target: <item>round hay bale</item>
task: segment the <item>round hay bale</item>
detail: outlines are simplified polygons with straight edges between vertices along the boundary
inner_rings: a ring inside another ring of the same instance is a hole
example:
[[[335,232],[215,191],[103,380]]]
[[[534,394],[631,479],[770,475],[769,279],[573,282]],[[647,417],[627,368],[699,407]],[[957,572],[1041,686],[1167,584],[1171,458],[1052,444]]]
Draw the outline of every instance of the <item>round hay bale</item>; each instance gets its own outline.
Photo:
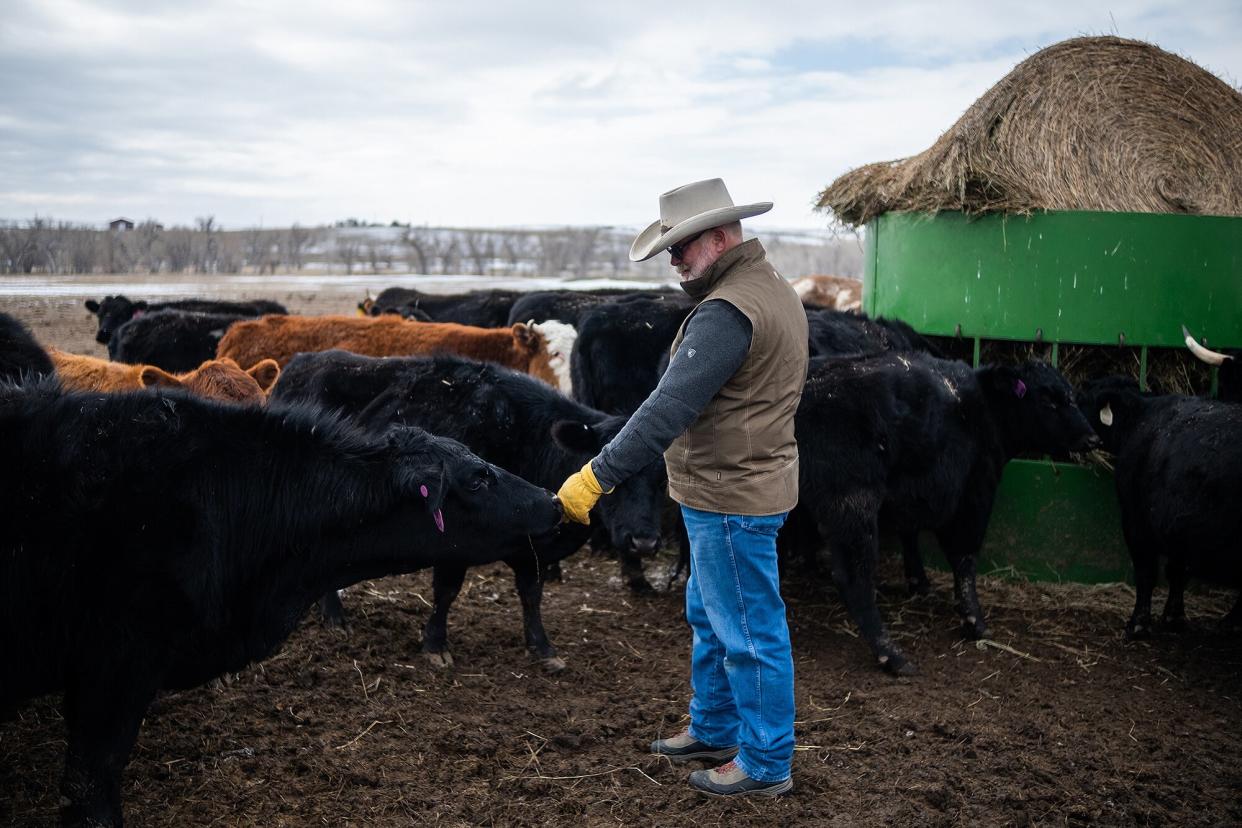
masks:
[[[832,211],[839,221],[858,225],[888,211],[1031,212],[1037,210],[1077,210],[1242,215],[1242,93],[1195,64],[1148,43],[1108,36],[1074,38],[1046,48],[1019,64],[970,107],[957,122],[923,153],[906,159],[863,166],[840,177],[820,193],[817,208]]]

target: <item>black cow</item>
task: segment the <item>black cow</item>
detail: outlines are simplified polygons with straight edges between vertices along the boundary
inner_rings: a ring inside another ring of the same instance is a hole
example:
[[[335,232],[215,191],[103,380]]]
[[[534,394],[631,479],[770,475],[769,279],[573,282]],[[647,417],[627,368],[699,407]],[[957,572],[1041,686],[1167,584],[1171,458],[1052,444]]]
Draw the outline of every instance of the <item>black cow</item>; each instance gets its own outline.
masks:
[[[1189,575],[1236,588],[1242,587],[1242,529],[1242,405],[1187,396],[1141,394],[1133,380],[1105,378],[1088,383],[1079,393],[1079,404],[1103,440],[1104,448],[1115,455],[1114,479],[1120,508],[1123,532],[1135,570],[1136,605],[1124,631],[1129,639],[1151,636],[1151,600],[1161,556],[1167,557],[1166,575],[1170,588],[1161,619],[1168,629],[1179,631],[1185,627],[1184,590]],[[1225,618],[1228,624],[1242,623],[1242,603],[1240,599]]]
[[[574,398],[586,405],[613,414],[632,414],[657,386],[671,345],[680,326],[693,307],[690,301],[661,297],[607,303],[586,313],[580,320],[571,358],[571,372]]]
[[[391,423],[411,424],[460,440],[484,458],[535,483],[554,489],[587,462],[619,431],[624,421],[573,402],[530,376],[494,365],[448,356],[432,358],[369,358],[337,350],[296,356],[284,370],[273,392],[273,400],[310,400],[355,417],[359,426],[381,430]],[[590,529],[568,522],[551,536],[497,546],[495,558],[502,558],[514,571],[515,585],[522,602],[526,645],[551,671],[564,667],[543,628],[540,612],[542,591],[541,570],[581,548]],[[656,463],[621,485],[592,511],[596,522],[606,528],[615,547],[632,552],[623,558],[623,574],[632,581],[644,579],[637,555],[656,546],[660,505],[664,497],[662,463]],[[448,662],[446,615],[462,584],[466,565],[446,565],[435,568],[435,609],[425,628],[423,650]],[[328,608],[336,610],[329,595]]]
[[[809,353],[813,357],[836,357],[874,355],[887,351],[918,351],[940,357],[936,348],[904,321],[879,317],[872,319],[856,312],[841,311],[803,304],[808,322]],[[911,590],[926,595],[930,587],[918,549],[917,533],[907,533],[902,536],[903,557]],[[674,580],[690,566],[689,542],[678,512],[675,521],[680,556],[669,580]],[[669,355],[665,354],[658,368],[661,374],[667,367]]]
[[[170,372],[185,372],[195,370],[202,362],[215,358],[218,342],[233,322],[253,317],[234,314],[199,313],[174,310],[162,310],[136,316],[118,328],[108,342],[109,358],[114,361],[130,364],[151,364]]]
[[[178,300],[162,302],[132,301],[122,295],[105,297],[101,302],[85,300],[85,307],[98,317],[97,343],[107,344],[118,327],[138,315],[152,311],[168,309],[204,313],[234,314],[253,317],[269,314],[287,314],[286,308],[278,303],[267,300],[227,301],[199,299]]]
[[[493,544],[549,530],[560,520],[560,508],[549,493],[477,458],[458,443],[406,427],[375,437],[307,408],[241,408],[178,394],[61,395],[52,384],[0,388],[0,589],[0,710],[33,696],[63,690],[68,742],[62,792],[69,802],[62,816],[69,824],[120,824],[120,777],[148,704],[159,690],[190,688],[273,653],[307,609],[323,592],[366,579],[442,564],[464,565],[488,559]]]
[[[935,347],[904,321],[882,317],[870,318],[858,313],[808,306],[804,306],[807,314],[810,356],[842,355],[875,353],[881,351],[918,351],[941,357]]]
[[[0,382],[21,382],[40,377],[54,375],[54,367],[48,355],[21,321],[5,313],[0,313]]]
[[[653,391],[667,366],[670,348],[680,326],[695,305],[685,294],[653,296],[649,294],[611,302],[587,311],[580,319],[571,357],[572,392],[575,399],[590,407],[613,414],[630,416]],[[673,512],[663,521],[673,527],[681,553],[676,567],[669,575],[669,585],[689,566],[689,544],[680,510],[665,496],[662,509]],[[636,566],[633,562],[627,563],[628,550],[616,548],[605,535],[597,531],[591,540],[595,549],[615,549],[623,568]],[[646,582],[631,580],[631,586],[642,592],[649,588]],[[658,550],[658,543],[643,554],[652,555]],[[667,475],[660,461],[660,474]]]
[[[511,306],[523,292],[512,290],[478,290],[460,294],[432,294],[409,288],[391,287],[381,292],[369,305],[360,306],[368,315],[377,316],[387,313],[398,313],[408,318],[418,318],[417,313],[425,314],[429,319],[423,321],[450,322],[479,327],[506,327]]]
[[[517,321],[527,321],[541,322],[549,320],[561,321],[576,327],[582,316],[600,306],[619,301],[628,301],[632,299],[678,300],[684,303],[687,297],[679,290],[674,294],[672,290],[660,289],[637,291],[626,289],[609,288],[592,290],[559,290],[530,292],[515,301],[509,315],[510,324]]]
[[[873,582],[879,520],[891,522],[904,534],[913,535],[921,529],[933,529],[954,571],[955,591],[966,634],[981,639],[987,631],[975,589],[975,560],[983,539],[1003,465],[1020,452],[1063,454],[1099,442],[1072,399],[1072,390],[1056,369],[1039,362],[971,369],[964,364],[915,353],[889,354],[865,358],[813,360],[796,419],[800,461],[800,501],[781,536],[783,549],[796,548],[831,555],[830,569],[850,614],[885,670],[906,675],[915,669],[889,637],[876,605]]]

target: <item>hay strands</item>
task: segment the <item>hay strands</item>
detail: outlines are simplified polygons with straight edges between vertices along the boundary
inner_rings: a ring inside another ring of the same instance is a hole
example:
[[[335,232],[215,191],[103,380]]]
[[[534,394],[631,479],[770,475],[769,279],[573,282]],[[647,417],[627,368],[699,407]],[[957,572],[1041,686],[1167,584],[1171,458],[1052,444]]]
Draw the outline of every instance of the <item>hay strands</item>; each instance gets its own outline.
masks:
[[[1031,654],[1020,651],[1006,644],[989,639],[981,639],[975,642],[975,645],[978,650],[984,650],[988,647],[995,648],[1034,662],[1042,663],[1041,659]]]
[[[540,774],[525,776],[512,776],[502,777],[501,781],[537,780],[552,781],[565,781],[578,780],[604,776],[619,772],[630,771],[636,772],[655,785],[662,786],[659,782],[651,777],[638,767],[628,766],[609,769],[593,773],[561,776],[552,776]]]

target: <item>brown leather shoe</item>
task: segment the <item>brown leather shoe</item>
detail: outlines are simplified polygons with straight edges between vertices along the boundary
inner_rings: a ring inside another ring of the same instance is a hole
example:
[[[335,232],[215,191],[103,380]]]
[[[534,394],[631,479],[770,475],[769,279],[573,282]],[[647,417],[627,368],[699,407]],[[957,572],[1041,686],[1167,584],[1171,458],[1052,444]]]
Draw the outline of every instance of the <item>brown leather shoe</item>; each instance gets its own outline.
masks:
[[[722,761],[730,759],[739,751],[737,746],[716,747],[708,745],[692,736],[687,729],[672,737],[652,742],[650,748],[651,753],[667,757],[674,762],[679,762],[695,759],[714,761]]]
[[[792,777],[777,781],[765,782],[751,779],[735,762],[731,761],[715,769],[694,771],[689,776],[689,784],[697,790],[714,796],[732,796],[755,795],[774,797],[790,792],[793,786]]]

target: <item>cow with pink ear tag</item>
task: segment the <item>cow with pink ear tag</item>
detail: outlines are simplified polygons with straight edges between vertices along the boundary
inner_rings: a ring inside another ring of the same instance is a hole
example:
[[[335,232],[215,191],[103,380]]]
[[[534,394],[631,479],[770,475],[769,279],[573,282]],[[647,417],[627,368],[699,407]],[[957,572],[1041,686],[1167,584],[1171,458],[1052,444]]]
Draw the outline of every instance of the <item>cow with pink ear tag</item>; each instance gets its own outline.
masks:
[[[495,545],[515,544],[556,529],[563,514],[552,494],[480,459],[459,443],[407,426],[369,435],[310,406],[242,407],[203,400],[179,391],[112,394],[66,392],[52,379],[22,385],[0,384],[0,541],[0,659],[21,667],[0,672],[0,710],[10,710],[30,697],[63,691],[67,744],[62,790],[65,825],[121,825],[121,776],[149,704],[159,691],[188,689],[272,655],[319,596],[359,581],[431,567],[467,566],[495,559]]]

